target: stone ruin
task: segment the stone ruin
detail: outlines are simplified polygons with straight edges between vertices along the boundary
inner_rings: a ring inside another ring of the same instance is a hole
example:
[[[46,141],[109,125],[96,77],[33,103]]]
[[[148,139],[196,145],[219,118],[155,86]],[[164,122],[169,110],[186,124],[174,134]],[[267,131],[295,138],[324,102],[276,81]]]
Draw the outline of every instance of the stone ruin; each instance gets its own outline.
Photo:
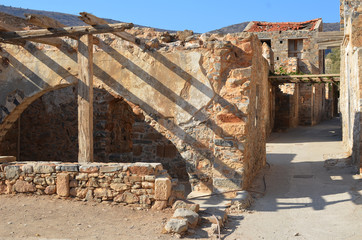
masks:
[[[250,185],[254,176],[264,166],[266,159],[265,143],[266,137],[271,130],[271,112],[269,104],[268,62],[262,57],[262,45],[256,36],[240,37],[236,35],[195,35],[185,32],[174,35],[156,32],[151,29],[139,29],[135,28],[127,31],[145,40],[146,49],[109,34],[95,35],[100,41],[94,48],[94,160],[107,166],[138,162],[161,163],[171,177],[189,185],[192,191],[219,192],[244,189]],[[69,38],[62,38],[63,44],[61,48],[28,42],[23,46],[1,44],[0,101],[1,108],[0,123],[0,155],[19,157],[17,162],[1,164],[1,193],[22,192],[16,186],[24,184],[38,194],[56,193],[48,188],[58,180],[47,183],[45,178],[61,176],[68,173],[57,165],[77,162],[77,90],[75,86],[78,82],[77,53],[77,42]],[[106,185],[99,185],[103,192],[110,191],[107,195],[95,195],[95,187],[89,187],[89,180],[79,180],[82,165],[74,165],[75,170],[69,172],[70,194],[83,196],[87,190],[93,190],[93,197],[101,199],[112,199],[118,192],[108,187],[115,182],[107,174],[102,177],[108,179]],[[23,171],[24,166],[32,165],[28,162],[50,161],[43,166],[55,167],[55,171],[47,173]],[[132,182],[127,188],[121,194],[132,193]],[[134,173],[124,170],[128,177],[132,177]],[[134,183],[142,187],[143,179]],[[100,169],[91,174],[102,174]],[[13,175],[7,172],[15,171],[19,174]],[[121,171],[109,175],[120,175]],[[148,174],[141,174],[142,179]]]

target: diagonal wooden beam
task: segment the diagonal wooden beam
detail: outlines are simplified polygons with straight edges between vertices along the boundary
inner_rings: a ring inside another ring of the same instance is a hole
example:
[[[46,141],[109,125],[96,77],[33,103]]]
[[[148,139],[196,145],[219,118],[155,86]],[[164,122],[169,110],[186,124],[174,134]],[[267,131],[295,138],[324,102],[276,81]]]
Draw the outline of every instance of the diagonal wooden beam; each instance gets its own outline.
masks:
[[[26,18],[27,22],[40,27],[45,28],[62,28],[67,26],[54,19],[43,15],[37,14],[24,14]]]
[[[81,16],[77,17],[87,24],[92,25],[90,26],[101,25],[105,25],[109,24],[107,21],[101,18],[95,16],[89,13],[85,12],[81,12],[80,14]],[[141,43],[140,39],[137,38],[131,34],[130,34],[126,32],[114,32],[113,34],[127,41],[134,43],[138,45]]]
[[[42,39],[32,39],[31,41],[50,45],[54,46],[59,47],[62,45],[62,41],[59,39],[55,39],[57,38],[51,39],[46,38]],[[0,31],[2,31],[1,35],[3,33],[5,34],[7,32],[22,31],[22,29],[16,27],[2,22],[0,22]],[[11,42],[12,41],[7,41],[5,42],[12,43],[24,46],[26,42],[25,40],[21,39],[19,39],[19,40]]]
[[[43,29],[23,31],[9,32],[4,32],[0,33],[0,41],[8,41],[25,40],[29,40],[45,38],[71,36],[80,36],[88,34],[94,34],[120,32],[133,27],[133,23],[118,23],[116,24],[103,25],[89,26],[80,26],[59,28],[49,29]]]

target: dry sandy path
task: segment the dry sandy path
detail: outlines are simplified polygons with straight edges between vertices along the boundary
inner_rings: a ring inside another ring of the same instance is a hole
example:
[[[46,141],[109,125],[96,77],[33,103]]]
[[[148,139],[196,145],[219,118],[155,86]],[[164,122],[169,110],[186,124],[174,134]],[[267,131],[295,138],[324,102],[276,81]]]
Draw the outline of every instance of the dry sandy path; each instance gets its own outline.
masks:
[[[270,169],[265,171],[265,177],[267,185],[266,195],[255,202],[252,213],[246,213],[232,218],[229,224],[232,232],[224,238],[228,240],[241,239],[276,239],[280,240],[287,239],[329,240],[338,239],[358,240],[362,239],[362,180],[357,176],[352,176],[352,167],[334,167],[328,170],[324,166],[324,160],[340,155],[343,151],[338,120],[334,119],[313,127],[299,127],[286,132],[273,134],[267,146],[267,160],[271,165]]]

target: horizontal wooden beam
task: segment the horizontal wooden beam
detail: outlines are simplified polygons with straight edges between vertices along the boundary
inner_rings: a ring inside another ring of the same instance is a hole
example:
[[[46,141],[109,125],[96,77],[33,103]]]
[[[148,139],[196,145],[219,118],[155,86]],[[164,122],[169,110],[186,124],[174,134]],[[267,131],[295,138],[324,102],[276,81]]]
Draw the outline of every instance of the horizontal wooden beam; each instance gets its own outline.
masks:
[[[98,34],[103,33],[124,31],[125,29],[129,29],[133,27],[133,23],[119,23],[115,24],[104,25],[88,26],[81,26],[58,28],[48,29],[30,30],[26,31],[6,32],[0,32],[0,41],[5,42],[5,41],[28,40],[44,38],[60,37],[69,36],[79,36],[87,34]]]
[[[287,75],[269,76],[269,80],[273,81],[274,82],[283,82],[302,83],[315,83],[334,82],[332,83],[338,82],[340,78],[340,74],[308,74],[304,75]]]
[[[109,24],[107,21],[101,18],[95,16],[89,13],[85,12],[81,12],[79,17],[78,18],[87,24],[91,25],[92,26]],[[125,40],[136,44],[140,44],[141,43],[140,40],[133,35],[126,32],[114,32],[113,34]]]
[[[62,45],[62,41],[61,39],[53,38],[45,38],[41,39],[32,39],[31,41],[50,45],[54,46],[59,47]],[[0,32],[1,30],[0,35],[3,34],[9,33],[10,32],[21,31],[23,30],[19,28],[2,22],[0,22]],[[10,41],[8,40],[3,42],[15,44],[19,45],[24,46],[26,42],[25,39],[17,39],[19,40]]]

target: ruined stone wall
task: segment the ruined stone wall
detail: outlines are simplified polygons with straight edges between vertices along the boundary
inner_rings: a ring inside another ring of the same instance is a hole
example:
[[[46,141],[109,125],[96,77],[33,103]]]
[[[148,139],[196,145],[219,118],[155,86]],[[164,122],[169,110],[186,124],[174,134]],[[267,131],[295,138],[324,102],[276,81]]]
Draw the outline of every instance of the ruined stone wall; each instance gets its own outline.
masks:
[[[115,97],[101,89],[94,89],[94,158],[96,162],[122,162],[126,163],[139,162],[158,162],[163,164],[164,168],[168,170],[172,177],[182,180],[188,180],[184,161],[173,144],[144,121],[144,116],[136,115],[129,104],[120,97]],[[19,161],[49,161],[76,162],[78,155],[78,144],[77,91],[76,87],[72,86],[46,93],[31,104],[21,115],[20,150]],[[14,124],[13,128],[7,134],[2,145],[1,155],[17,156],[18,138],[18,125]]]
[[[361,168],[361,140],[362,138],[360,133],[361,125],[361,99],[362,67],[361,69],[362,61],[362,7],[360,1],[343,1],[341,8],[341,21],[344,25],[343,27],[345,36],[341,50],[341,72],[340,95],[340,107],[342,118],[343,141],[346,147],[346,150],[352,154],[352,161],[356,167],[356,172],[358,168]]]
[[[0,164],[0,194],[13,194],[22,193],[42,195],[57,195],[61,197],[71,197],[77,199],[91,201],[111,201],[145,208],[149,208],[154,205],[163,205],[165,208],[169,203],[168,201],[172,193],[172,187],[170,179],[167,173],[160,164],[143,163],[125,164],[120,163],[116,164],[76,164],[49,162],[28,162],[26,163],[4,163]]]
[[[269,110],[266,101],[269,97],[267,77],[268,67],[266,60],[262,56],[262,47],[256,36],[244,38],[237,35],[218,36],[204,34],[200,36],[195,35],[181,41],[163,42],[166,36],[158,36],[158,32],[147,34],[151,39],[147,40],[148,49],[141,48],[111,35],[100,35],[100,44],[94,47],[94,87],[105,90],[117,98],[124,98],[131,106],[133,112],[138,111],[143,115],[146,123],[150,126],[141,139],[128,139],[126,135],[114,135],[115,142],[123,139],[119,136],[125,137],[125,149],[115,145],[113,151],[130,151],[129,145],[136,146],[129,154],[139,153],[137,143],[144,144],[139,159],[148,156],[156,156],[155,160],[160,161],[161,156],[170,160],[176,153],[174,160],[183,159],[193,190],[221,191],[246,187],[258,170],[265,162],[265,131]],[[2,45],[1,57],[8,59],[9,64],[1,69],[0,78],[0,105],[4,107],[1,113],[0,135],[1,139],[9,128],[30,104],[44,94],[52,90],[76,84],[77,68],[75,42],[69,39],[64,39],[68,46],[58,49],[41,45],[27,43],[24,48],[16,46]],[[154,148],[159,139],[146,143],[143,137],[155,130],[167,139],[158,150]],[[116,99],[111,111],[113,117],[123,111]],[[114,155],[118,162],[125,156],[121,155]],[[120,128],[115,125],[111,133],[117,132]],[[139,127],[136,117],[133,124]],[[176,147],[177,152],[171,147],[170,142]],[[133,132],[134,137],[141,132]],[[101,121],[98,127],[103,128]],[[153,147],[144,147],[148,144]]]
[[[288,55],[288,39],[294,40],[299,39],[303,40],[303,49],[301,54],[298,58],[298,65],[299,71],[304,73],[313,74],[323,73],[324,60],[323,56],[323,52],[320,52],[317,44],[316,39],[317,32],[322,31],[321,25],[318,29],[310,31],[308,30],[286,31],[256,32],[255,33],[260,39],[265,40],[271,40],[271,47],[273,51],[274,59],[274,70],[278,70],[280,67],[287,71],[289,67],[290,62],[290,58]]]

